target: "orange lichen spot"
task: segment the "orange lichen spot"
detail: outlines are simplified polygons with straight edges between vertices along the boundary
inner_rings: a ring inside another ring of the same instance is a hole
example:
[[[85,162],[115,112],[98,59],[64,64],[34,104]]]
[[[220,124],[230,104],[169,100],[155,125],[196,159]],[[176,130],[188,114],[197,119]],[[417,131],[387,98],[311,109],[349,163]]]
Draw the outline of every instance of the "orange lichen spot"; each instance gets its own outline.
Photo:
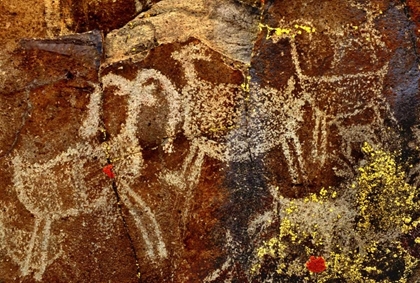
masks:
[[[315,273],[323,272],[326,268],[326,264],[324,259],[322,256],[318,257],[314,256],[310,256],[310,258],[305,264],[308,270]]]
[[[106,165],[103,169],[103,172],[110,178],[115,178],[115,175],[112,170],[113,166],[112,164],[110,164]]]

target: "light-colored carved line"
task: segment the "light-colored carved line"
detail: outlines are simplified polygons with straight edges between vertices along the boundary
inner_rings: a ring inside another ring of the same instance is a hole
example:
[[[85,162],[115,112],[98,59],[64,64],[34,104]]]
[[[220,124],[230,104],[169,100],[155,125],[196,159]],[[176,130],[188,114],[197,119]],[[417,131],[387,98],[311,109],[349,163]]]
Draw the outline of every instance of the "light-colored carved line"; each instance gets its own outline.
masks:
[[[138,205],[142,208],[143,212],[145,212],[151,222],[153,226],[153,231],[157,239],[157,243],[155,243],[156,247],[155,247],[158,253],[161,258],[165,258],[167,257],[167,253],[165,243],[164,243],[160,227],[153,212],[151,211],[150,207],[146,205],[146,204],[139,195],[136,194],[129,186],[125,186],[125,190],[131,198],[133,198]],[[143,238],[149,238],[148,235],[144,236],[143,233],[148,233],[148,229],[142,229],[144,230],[140,230],[143,236]],[[130,213],[134,213],[135,209],[134,210],[132,206]],[[148,248],[150,249],[154,248],[149,246]],[[139,214],[138,217],[140,217]],[[150,239],[149,242],[150,244]]]
[[[198,180],[201,174],[202,165],[204,160],[205,152],[199,149],[198,148],[195,158],[195,160],[191,167],[190,173],[187,179],[189,183],[193,186],[196,186],[198,182]]]
[[[50,236],[51,224],[52,222],[50,218],[46,218],[45,220],[44,218],[44,228],[43,228],[40,240],[41,258],[40,265],[37,272],[35,272],[34,277],[36,280],[40,281],[42,278],[43,273],[44,273],[48,263],[49,263],[48,258],[48,251]]]
[[[149,79],[158,80],[167,94],[166,98],[168,102],[170,112],[168,116],[168,121],[166,127],[166,133],[170,140],[166,147],[167,151],[171,152],[172,140],[175,134],[176,125],[181,121],[181,99],[179,94],[171,82],[162,74],[158,71],[153,69],[145,69],[140,71],[134,81],[130,81],[122,77],[113,74],[109,74],[103,78],[104,85],[115,85],[119,87],[118,95],[129,95],[128,108],[128,115],[126,123],[122,132],[129,140],[136,144],[135,136],[136,132],[136,126],[139,113],[139,109],[142,105],[151,106],[156,105],[156,99],[153,95],[153,91],[157,88],[154,84],[144,86],[139,89],[139,85],[145,84]]]
[[[94,137],[97,133],[99,129],[99,120],[101,111],[102,101],[102,91],[100,85],[91,83],[94,88],[94,92],[91,93],[89,102],[88,107],[87,116],[83,122],[83,126],[79,130],[79,134],[86,139]]]
[[[203,282],[212,282],[217,279],[218,279],[222,272],[226,271],[232,264],[233,262],[231,258],[229,258],[223,263],[222,267],[215,270],[205,278]],[[228,275],[231,275],[231,272],[228,272]],[[228,282],[227,280],[226,282]]]
[[[27,276],[29,274],[31,266],[31,262],[34,248],[36,239],[36,237],[41,220],[40,220],[37,218],[35,218],[35,222],[33,231],[31,237],[26,255],[26,258],[24,262],[23,267],[21,267],[21,271],[23,276]]]
[[[25,187],[29,186],[33,186],[30,182],[31,179],[52,169],[59,164],[72,162],[79,157],[94,154],[97,149],[83,143],[70,148],[44,163],[34,163],[29,167],[25,164],[20,156],[17,153],[12,160],[14,171],[13,182],[19,200],[29,211],[35,215],[35,223],[27,249],[25,251],[24,262],[19,264],[21,272],[24,276],[28,275],[32,269],[36,270],[34,277],[35,280],[41,280],[47,266],[53,261],[61,255],[61,253],[53,255],[51,260],[48,251],[50,240],[50,234],[52,222],[52,218],[56,212],[61,216],[69,215],[74,216],[80,214],[81,210],[73,208],[65,210],[55,211],[50,213],[39,210],[34,202],[28,199],[25,192]],[[88,107],[88,114],[83,123],[83,127],[89,127],[89,129],[79,130],[79,133],[86,138],[90,138],[94,135],[99,123],[99,113],[101,100],[101,96],[99,86],[93,84],[96,90],[91,95]],[[70,173],[73,181],[78,180],[81,172],[74,172],[79,170],[73,165]],[[85,205],[84,208],[90,208],[94,209],[96,206],[92,204]],[[97,202],[102,202],[107,199],[103,195]],[[39,230],[43,223],[43,227],[41,233]],[[79,186],[84,184],[77,182]],[[36,253],[37,259],[33,258]],[[15,262],[19,263],[18,258]],[[72,188],[76,190],[81,188]],[[84,200],[87,200],[85,195]]]
[[[189,168],[192,163],[192,161],[196,154],[198,150],[198,146],[193,143],[190,148],[186,157],[182,165],[182,175],[186,176],[188,168]]]
[[[312,147],[312,158],[316,159],[320,162],[319,166],[323,166],[325,162],[325,159],[327,142],[328,136],[327,138],[326,117],[325,112],[316,107],[315,110],[315,125],[313,135],[313,141],[315,141],[315,145],[321,144],[319,145],[321,146],[316,146]]]
[[[288,165],[289,172],[293,180],[293,182],[300,183],[303,181],[305,167],[304,166],[305,163],[302,158],[302,153],[303,153],[300,142],[299,138],[295,132],[290,131],[284,135],[280,139],[284,155],[286,156],[286,161]],[[293,156],[293,152],[295,153]],[[297,168],[297,170],[294,169]]]
[[[182,216],[183,227],[183,231],[186,231],[186,227],[190,215],[192,196],[193,198],[193,193],[197,185],[198,185],[199,179],[201,175],[202,165],[204,161],[205,152],[198,147],[196,143],[193,142],[192,147],[190,150],[189,156],[192,156],[192,158],[187,158],[184,163],[184,168],[189,169],[188,172],[184,172],[184,176],[186,176],[187,188],[185,196],[185,202]]]
[[[118,95],[128,95],[128,115],[126,123],[123,127],[122,132],[113,142],[117,142],[125,137],[133,147],[138,147],[138,142],[136,136],[136,127],[140,111],[142,105],[151,106],[155,105],[157,100],[153,95],[153,91],[157,88],[154,84],[140,87],[150,79],[154,79],[159,81],[168,95],[166,97],[168,101],[170,110],[169,121],[166,130],[169,137],[175,135],[175,128],[180,119],[179,109],[180,107],[180,97],[170,81],[163,75],[159,72],[153,69],[146,69],[139,72],[135,80],[129,81],[116,75],[110,74],[104,77],[103,81],[105,85],[115,85],[119,87]],[[133,216],[147,247],[147,254],[151,259],[156,259],[157,255],[162,258],[167,258],[167,253],[160,227],[154,214],[138,194],[135,193],[130,187],[130,182],[121,181],[121,194],[126,194],[128,198],[124,198],[127,202],[130,212]],[[144,225],[140,218],[142,217],[136,213],[136,207],[128,199],[130,196],[145,213],[147,217],[152,224],[153,231],[149,231]],[[156,240],[151,239],[150,233],[154,233]],[[139,171],[141,168],[137,166]]]
[[[139,230],[144,241],[146,246],[146,254],[147,254],[149,258],[154,259],[157,257],[153,248],[153,244],[149,236],[148,229],[144,226],[140,217],[141,216],[136,213],[135,214],[136,207],[132,204],[130,200],[126,198],[125,200],[124,198],[124,202],[127,206],[131,215],[132,215],[138,229]]]
[[[32,213],[38,217],[48,217],[51,213],[45,213],[38,209],[33,201],[28,200],[25,187],[33,185],[27,182],[40,174],[46,174],[44,172],[52,169],[59,164],[71,162],[82,153],[87,156],[91,154],[94,151],[92,147],[79,144],[74,148],[70,148],[56,156],[56,157],[44,163],[33,163],[30,168],[25,166],[20,156],[16,155],[12,160],[14,167],[14,175],[13,180],[19,201]],[[66,211],[64,210],[59,212],[60,215],[65,216],[67,215]],[[74,214],[74,211],[69,214]]]
[[[295,67],[296,72],[298,76],[302,83],[309,82],[315,83],[318,82],[334,82],[341,81],[346,79],[365,78],[375,76],[381,77],[385,75],[388,68],[388,64],[386,63],[382,66],[378,70],[374,71],[361,72],[356,74],[334,75],[310,76],[304,75],[302,70],[300,66],[299,57],[297,50],[296,43],[294,37],[290,37],[291,55],[292,61]]]
[[[47,28],[47,35],[51,37],[70,33],[68,32],[70,31],[66,28],[65,23],[61,16],[61,1],[57,0],[44,0],[45,14],[45,20]],[[59,31],[59,35],[55,31]]]
[[[203,282],[210,282],[216,280],[221,273],[223,272],[227,273],[228,279],[232,274],[232,270],[228,270],[233,267],[232,266],[235,261],[234,260],[238,255],[238,254],[241,250],[237,242],[235,242],[229,230],[227,230],[226,233],[226,247],[230,253],[229,254],[226,259],[221,268],[217,269],[211,273],[205,278]]]

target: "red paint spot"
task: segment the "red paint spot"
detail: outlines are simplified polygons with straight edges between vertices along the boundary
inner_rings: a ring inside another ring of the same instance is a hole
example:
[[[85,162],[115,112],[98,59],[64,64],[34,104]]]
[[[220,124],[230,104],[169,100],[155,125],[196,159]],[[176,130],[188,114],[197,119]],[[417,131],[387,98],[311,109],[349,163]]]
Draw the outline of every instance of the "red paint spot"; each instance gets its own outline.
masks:
[[[324,271],[326,268],[326,266],[324,258],[321,256],[319,257],[311,256],[309,260],[306,262],[306,266],[308,270],[312,272],[317,273]]]
[[[110,178],[115,178],[115,175],[112,170],[113,166],[112,164],[110,164],[106,165],[103,169],[103,172]]]

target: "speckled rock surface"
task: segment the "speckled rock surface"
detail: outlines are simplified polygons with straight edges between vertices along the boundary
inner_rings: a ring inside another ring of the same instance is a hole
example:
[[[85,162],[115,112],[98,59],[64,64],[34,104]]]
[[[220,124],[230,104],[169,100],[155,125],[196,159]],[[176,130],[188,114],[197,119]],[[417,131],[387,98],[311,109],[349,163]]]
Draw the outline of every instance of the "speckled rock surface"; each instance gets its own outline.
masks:
[[[419,81],[419,6],[416,1],[285,1],[196,1],[176,0],[148,1],[46,1],[0,4],[5,29],[1,30],[0,77],[0,282],[417,282],[420,277],[420,206],[417,188],[420,182]]]

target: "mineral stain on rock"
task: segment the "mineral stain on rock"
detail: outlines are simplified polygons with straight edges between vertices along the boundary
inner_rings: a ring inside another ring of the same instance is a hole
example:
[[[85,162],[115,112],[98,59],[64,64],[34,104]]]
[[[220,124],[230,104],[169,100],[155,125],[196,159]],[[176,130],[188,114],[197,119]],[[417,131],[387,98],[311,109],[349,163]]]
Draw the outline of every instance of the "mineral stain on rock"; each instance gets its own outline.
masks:
[[[38,17],[45,24],[12,37],[7,30],[1,32],[9,41],[6,49],[0,52],[0,174],[0,282],[359,282],[414,282],[418,280],[419,208],[417,187],[419,182],[418,61],[418,9],[415,1],[331,1],[320,3],[304,1],[132,1],[46,1],[40,3],[46,12]],[[0,8],[14,17],[25,17],[8,5]],[[28,7],[17,1],[17,10]]]

